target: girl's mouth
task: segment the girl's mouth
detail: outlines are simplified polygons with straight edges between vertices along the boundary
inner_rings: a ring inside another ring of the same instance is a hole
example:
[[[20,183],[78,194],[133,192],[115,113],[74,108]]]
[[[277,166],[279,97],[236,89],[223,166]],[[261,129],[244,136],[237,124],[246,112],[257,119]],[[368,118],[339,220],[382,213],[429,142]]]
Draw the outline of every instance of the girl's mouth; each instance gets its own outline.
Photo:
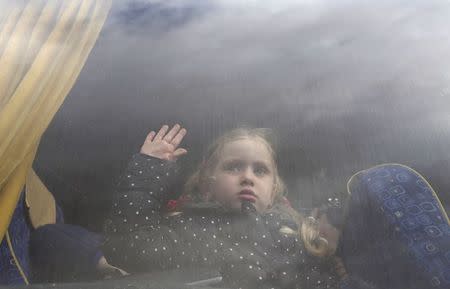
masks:
[[[238,197],[241,200],[245,200],[249,201],[253,203],[256,202],[257,198],[256,194],[251,190],[243,190],[239,192]]]

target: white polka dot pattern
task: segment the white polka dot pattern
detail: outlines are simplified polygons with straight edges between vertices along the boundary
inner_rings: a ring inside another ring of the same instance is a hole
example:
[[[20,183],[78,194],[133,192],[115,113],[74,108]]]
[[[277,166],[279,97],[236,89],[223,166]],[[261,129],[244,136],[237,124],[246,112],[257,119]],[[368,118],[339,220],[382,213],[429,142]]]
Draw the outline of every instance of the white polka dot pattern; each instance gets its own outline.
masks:
[[[170,217],[162,216],[162,206],[171,196],[168,190],[172,177],[176,175],[176,167],[171,163],[161,161],[157,159],[138,154],[133,157],[114,197],[111,215],[106,227],[107,239],[104,246],[105,254],[112,264],[117,265],[131,272],[137,272],[193,266],[208,266],[217,268],[222,272],[224,282],[234,288],[336,288],[336,278],[326,272],[332,271],[316,259],[306,254],[302,243],[297,235],[280,233],[281,227],[287,226],[298,232],[297,224],[282,214],[275,212],[259,215],[252,205],[238,213],[229,211],[215,204],[193,207],[180,214]]]

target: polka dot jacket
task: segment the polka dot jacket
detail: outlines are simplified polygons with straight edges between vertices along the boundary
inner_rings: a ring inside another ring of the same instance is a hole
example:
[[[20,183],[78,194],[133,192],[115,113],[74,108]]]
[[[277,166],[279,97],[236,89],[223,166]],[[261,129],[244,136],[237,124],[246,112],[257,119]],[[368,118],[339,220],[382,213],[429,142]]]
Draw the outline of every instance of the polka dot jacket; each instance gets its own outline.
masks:
[[[124,175],[113,197],[113,207],[106,225],[106,239],[103,249],[108,260],[114,265],[121,267],[129,272],[148,272],[152,270],[161,270],[197,266],[205,266],[219,270],[226,285],[232,288],[341,288],[328,263],[306,253],[299,235],[280,230],[283,227],[291,228],[293,233],[298,231],[297,225],[287,217],[275,210],[259,215],[250,202],[243,204],[242,212],[230,212],[216,204],[199,204],[188,207],[180,214],[165,217],[162,209],[169,199],[173,198],[168,189],[177,172],[176,163],[164,161],[137,153],[132,158]]]

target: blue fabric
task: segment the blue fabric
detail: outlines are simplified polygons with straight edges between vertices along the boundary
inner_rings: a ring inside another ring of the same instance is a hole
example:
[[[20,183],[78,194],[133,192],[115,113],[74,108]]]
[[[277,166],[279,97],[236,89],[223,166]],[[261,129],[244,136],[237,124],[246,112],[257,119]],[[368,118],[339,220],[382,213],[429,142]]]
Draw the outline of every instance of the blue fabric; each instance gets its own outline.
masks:
[[[38,228],[32,234],[30,242],[30,255],[34,270],[35,277],[34,281],[41,282],[77,281],[95,278],[96,274],[96,266],[99,260],[103,255],[100,249],[102,237],[81,227],[67,224],[50,224]]]
[[[64,224],[62,210],[57,206],[57,224],[47,225],[34,230],[28,220],[28,209],[25,203],[25,194],[22,192],[8,229],[14,252],[28,280],[36,282],[72,281],[76,278],[85,279],[95,275],[95,266],[103,255],[99,248],[101,240],[99,235],[88,231],[81,227]],[[24,285],[25,282],[20,273],[9,248],[5,236],[0,245],[0,285]]]
[[[418,288],[450,288],[450,226],[436,196],[423,178],[412,170],[406,167],[398,165],[384,165],[361,172],[353,178],[350,184],[351,196],[349,202],[347,221],[340,244],[339,253],[343,259],[349,274],[359,276],[381,288],[391,289]]]
[[[30,269],[28,252],[31,227],[27,221],[27,211],[24,200],[24,194],[21,194],[21,196],[17,206],[13,214],[12,220],[9,226],[8,230],[13,248],[16,256],[27,278],[30,276]],[[13,257],[7,243],[5,235],[0,245],[0,285],[23,285],[25,282],[20,273],[16,265]]]

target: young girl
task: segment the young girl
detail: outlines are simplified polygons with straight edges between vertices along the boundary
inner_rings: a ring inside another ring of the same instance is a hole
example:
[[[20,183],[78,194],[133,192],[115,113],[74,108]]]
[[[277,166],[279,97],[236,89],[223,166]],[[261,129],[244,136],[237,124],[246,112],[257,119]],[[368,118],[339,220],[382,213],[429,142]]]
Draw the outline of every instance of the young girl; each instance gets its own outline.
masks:
[[[236,129],[225,134],[212,145],[199,169],[186,183],[184,198],[189,200],[177,208],[181,211],[165,215],[165,204],[174,197],[169,191],[171,180],[176,177],[176,159],[188,152],[178,147],[186,133],[178,124],[171,129],[164,125],[158,133],[150,132],[138,155],[134,156],[114,198],[114,207],[107,228],[107,240],[105,244],[105,255],[111,263],[132,272],[138,272],[192,266],[206,266],[219,269],[227,286],[238,288],[344,288],[351,289],[374,288],[355,276],[362,277],[381,288],[391,289],[416,288],[448,288],[450,251],[449,222],[425,180],[416,173],[399,165],[384,165],[360,172],[349,181],[348,212],[337,254],[342,257],[350,275],[346,272],[340,259],[333,256],[338,244],[339,232],[327,221],[327,215],[313,211],[313,216],[304,219],[285,203],[283,196],[284,186],[279,176],[274,152],[263,129]]]
[[[239,288],[338,288],[339,279],[333,273],[334,265],[329,259],[315,257],[332,254],[325,239],[319,236],[317,225],[313,222],[302,222],[302,218],[287,205],[283,197],[284,185],[278,173],[274,150],[268,141],[264,129],[235,129],[222,136],[212,145],[199,169],[187,182],[185,195],[192,201],[182,203],[179,212],[166,215],[164,210],[167,202],[175,197],[168,191],[172,180],[177,177],[175,160],[188,152],[179,146],[186,133],[178,124],[171,129],[164,125],[158,133],[150,132],[145,141],[139,154],[134,155],[114,197],[114,203],[111,217],[107,225],[107,240],[104,247],[105,254],[111,263],[130,272],[146,272],[157,269],[179,268],[189,266],[206,266],[219,269],[226,285]]]

